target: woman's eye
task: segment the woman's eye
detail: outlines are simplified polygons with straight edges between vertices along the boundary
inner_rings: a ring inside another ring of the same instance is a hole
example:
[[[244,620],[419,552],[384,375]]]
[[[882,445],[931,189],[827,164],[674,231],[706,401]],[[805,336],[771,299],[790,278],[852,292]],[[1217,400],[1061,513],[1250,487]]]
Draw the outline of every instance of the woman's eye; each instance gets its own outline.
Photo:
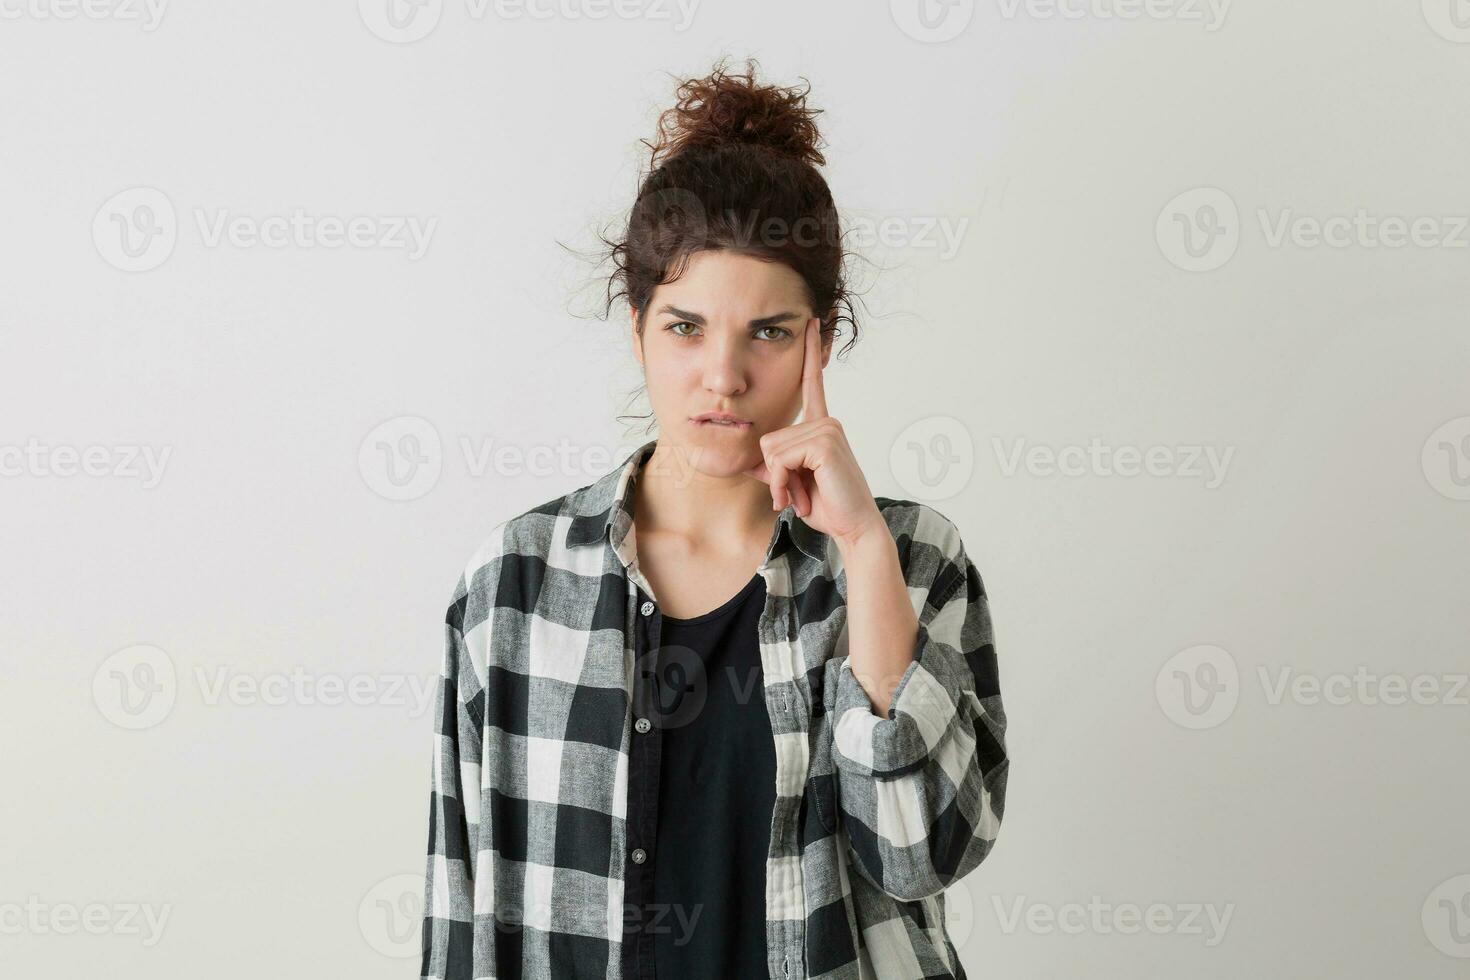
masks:
[[[664,328],[671,332],[677,337],[688,339],[697,336],[698,326],[688,321],[675,321]],[[776,326],[767,326],[758,329],[757,334],[761,339],[769,341],[780,341],[794,336],[789,330]],[[774,335],[761,336],[763,331],[770,331]],[[682,331],[684,327],[690,328],[688,332]]]

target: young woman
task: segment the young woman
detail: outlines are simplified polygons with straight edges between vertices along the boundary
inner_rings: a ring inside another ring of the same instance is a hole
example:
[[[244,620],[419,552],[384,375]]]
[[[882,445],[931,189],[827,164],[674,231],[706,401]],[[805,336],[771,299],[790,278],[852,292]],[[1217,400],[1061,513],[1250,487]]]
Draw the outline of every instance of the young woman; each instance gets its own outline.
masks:
[[[922,502],[874,497],[822,387],[844,293],[839,227],[804,92],[756,84],[753,62],[742,76],[716,71],[681,86],[614,256],[659,433],[601,479],[508,520],[469,560],[449,605],[438,703],[423,931],[422,977],[671,980],[698,978],[925,978],[966,976],[944,927],[944,890],[983,861],[998,835],[1008,774],[1005,728],[986,591],[953,523]]]

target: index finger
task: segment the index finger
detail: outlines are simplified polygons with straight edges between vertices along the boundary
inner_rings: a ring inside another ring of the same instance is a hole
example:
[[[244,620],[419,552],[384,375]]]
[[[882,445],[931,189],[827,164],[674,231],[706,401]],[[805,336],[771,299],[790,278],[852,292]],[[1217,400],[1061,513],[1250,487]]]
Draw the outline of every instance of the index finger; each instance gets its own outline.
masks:
[[[815,317],[808,321],[806,332],[802,379],[802,416],[804,421],[828,416],[822,377],[822,343],[820,326],[821,320]]]

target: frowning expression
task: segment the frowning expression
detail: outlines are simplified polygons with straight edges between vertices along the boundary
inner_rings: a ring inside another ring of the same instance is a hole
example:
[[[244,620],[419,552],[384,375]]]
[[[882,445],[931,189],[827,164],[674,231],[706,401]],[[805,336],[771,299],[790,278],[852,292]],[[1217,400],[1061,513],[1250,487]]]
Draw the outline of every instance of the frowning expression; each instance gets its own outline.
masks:
[[[737,472],[760,461],[760,436],[792,424],[800,410],[805,331],[817,325],[804,282],[788,265],[724,250],[694,252],[678,280],[655,287],[640,335],[634,310],[634,352],[644,371],[649,397],[659,424],[660,442],[688,448],[703,472]],[[830,356],[830,347],[823,350],[823,365]]]

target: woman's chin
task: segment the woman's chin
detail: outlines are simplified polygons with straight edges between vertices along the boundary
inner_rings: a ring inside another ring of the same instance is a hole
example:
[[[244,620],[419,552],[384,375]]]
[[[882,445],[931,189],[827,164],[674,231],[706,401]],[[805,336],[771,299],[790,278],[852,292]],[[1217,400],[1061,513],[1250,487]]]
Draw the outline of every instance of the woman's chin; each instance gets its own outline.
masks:
[[[737,475],[763,461],[758,435],[748,430],[746,434],[725,433],[695,434],[688,444],[692,465],[707,476],[720,477]]]

